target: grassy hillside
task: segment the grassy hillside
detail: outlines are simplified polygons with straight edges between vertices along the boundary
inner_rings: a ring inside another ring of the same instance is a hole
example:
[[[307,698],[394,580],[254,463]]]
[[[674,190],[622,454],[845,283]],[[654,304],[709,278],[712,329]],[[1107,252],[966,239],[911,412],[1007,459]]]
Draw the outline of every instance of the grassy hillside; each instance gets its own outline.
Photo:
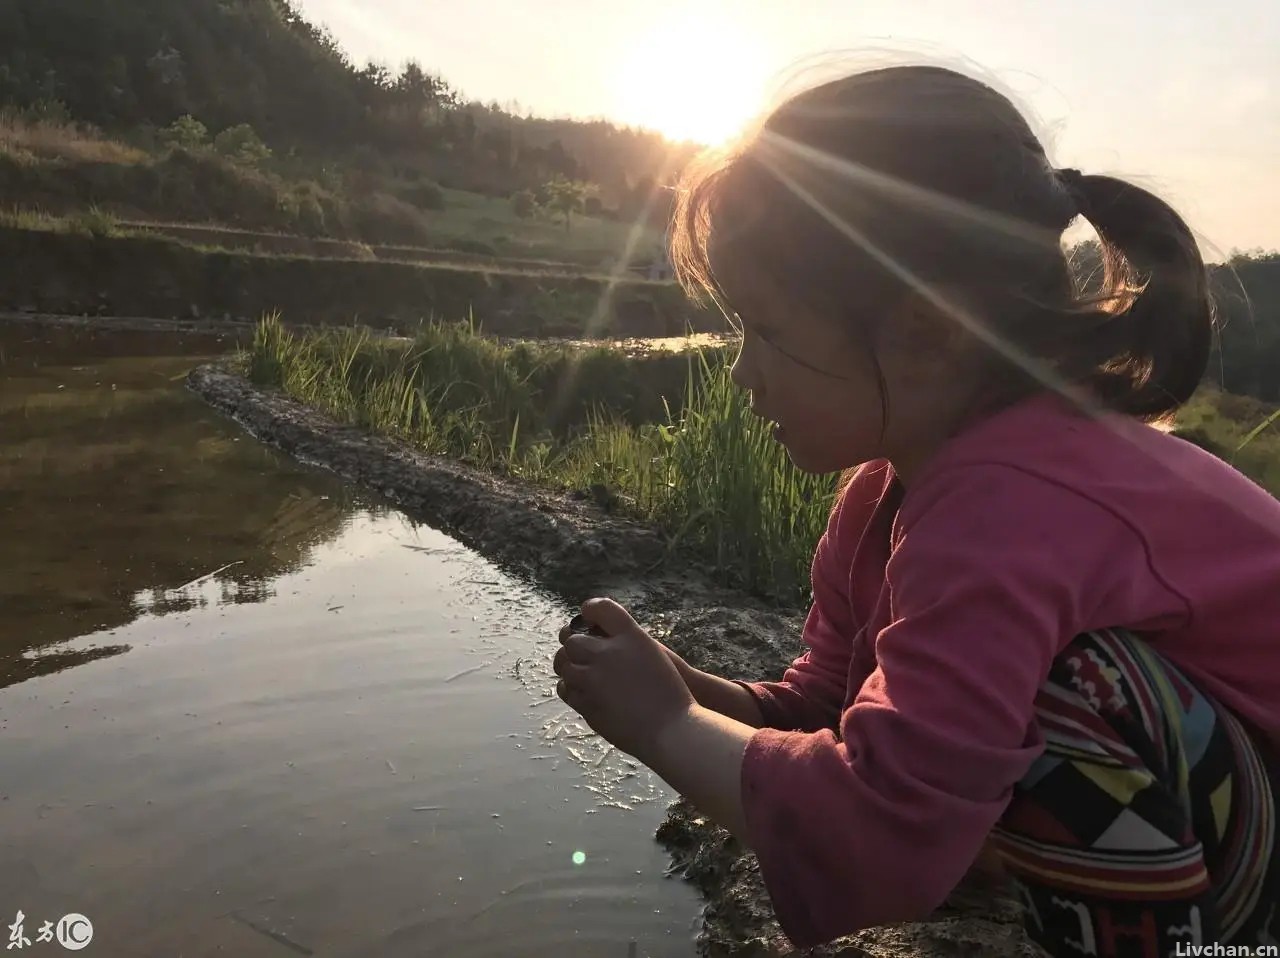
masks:
[[[1210,385],[1202,388],[1178,414],[1175,433],[1193,441],[1224,459],[1276,495],[1280,497],[1280,414],[1274,405],[1250,397],[1228,393]]]
[[[332,191],[328,175],[356,175],[374,183],[374,189],[394,195],[425,180],[453,188],[504,196],[557,179],[595,183],[604,207],[634,212],[641,209],[656,185],[690,157],[692,145],[670,143],[659,135],[606,123],[536,119],[496,105],[470,101],[440,76],[412,61],[392,70],[381,64],[355,65],[332,37],[306,20],[288,0],[5,0],[0,5],[0,102],[44,118],[74,118],[148,149],[185,117],[204,126],[210,139],[246,125],[273,151],[280,173],[294,179],[315,179]]]
[[[369,244],[431,246],[502,258],[539,258],[598,267],[617,261],[631,247],[631,261],[645,265],[657,254],[661,233],[647,223],[636,226],[602,215],[571,214],[567,229],[561,216],[520,217],[509,199],[440,188],[426,181],[407,179],[369,181],[358,176],[328,175],[325,185],[314,180],[292,178],[270,169],[270,163],[243,163],[206,148],[169,147],[147,151],[70,122],[33,119],[11,111],[0,115],[0,209],[56,215],[77,214],[93,207],[125,220],[174,222],[353,241]]]
[[[573,216],[570,229],[549,219],[527,219],[516,216],[511,203],[503,199],[446,189],[444,208],[427,216],[434,239],[443,246],[456,249],[489,250],[504,257],[550,257],[566,261],[602,264],[607,260],[619,258],[631,246],[631,261],[647,263],[658,253],[662,238],[661,231],[648,224],[638,224],[600,217]]]

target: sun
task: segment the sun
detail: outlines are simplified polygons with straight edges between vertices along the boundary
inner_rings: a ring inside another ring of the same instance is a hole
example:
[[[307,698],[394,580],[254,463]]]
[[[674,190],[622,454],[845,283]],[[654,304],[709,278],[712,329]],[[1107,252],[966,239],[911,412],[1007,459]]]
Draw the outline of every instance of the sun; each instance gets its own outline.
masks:
[[[729,20],[703,14],[687,13],[658,21],[649,32],[627,42],[627,53],[617,72],[617,118],[623,122],[653,129],[674,140],[689,140],[713,147],[738,134],[763,106],[764,85],[761,72],[763,45],[742,27]]]

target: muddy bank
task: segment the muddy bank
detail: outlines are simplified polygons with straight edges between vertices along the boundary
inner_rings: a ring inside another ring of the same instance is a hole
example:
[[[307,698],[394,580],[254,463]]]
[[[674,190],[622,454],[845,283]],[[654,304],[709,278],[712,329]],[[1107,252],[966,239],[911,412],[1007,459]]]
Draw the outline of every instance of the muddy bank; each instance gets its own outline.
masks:
[[[124,333],[151,333],[200,335],[238,342],[251,339],[258,321],[210,319],[166,319],[142,316],[96,316],[38,312],[33,309],[19,311],[0,310],[0,323],[8,325],[91,331],[112,335]]]
[[[608,272],[602,265],[603,255],[594,259],[544,259],[504,256],[498,253],[474,252],[454,248],[366,243],[362,241],[249,230],[223,226],[181,223],[124,220],[119,224],[129,230],[169,237],[193,245],[243,251],[261,255],[286,255],[316,258],[459,264],[484,267],[579,273],[592,269]]]
[[[773,609],[757,599],[712,585],[697,562],[670,551],[657,531],[605,512],[586,498],[557,494],[509,482],[440,457],[429,456],[336,423],[282,395],[261,391],[221,367],[205,366],[192,371],[187,385],[260,439],[387,497],[409,514],[452,535],[511,572],[532,579],[573,601],[605,593],[623,602],[650,631],[700,669],[729,677],[777,677],[797,653],[804,609]],[[798,953],[786,940],[774,918],[755,858],[724,830],[707,822],[685,801],[677,801],[656,836],[673,858],[672,872],[692,882],[708,900],[699,952],[720,958],[806,954],[816,956],[1033,956],[1039,953],[1022,935],[1019,906],[996,884],[974,874],[929,921],[868,930],[829,946]]]

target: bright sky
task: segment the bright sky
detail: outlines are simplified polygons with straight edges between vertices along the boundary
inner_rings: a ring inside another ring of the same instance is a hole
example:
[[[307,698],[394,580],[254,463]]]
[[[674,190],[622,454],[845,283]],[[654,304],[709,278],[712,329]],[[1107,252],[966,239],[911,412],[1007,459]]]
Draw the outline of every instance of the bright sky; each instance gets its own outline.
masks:
[[[374,57],[396,68],[409,57],[440,73],[468,98],[519,102],[524,109],[546,116],[604,117],[700,140],[722,136],[769,95],[799,62],[823,54],[889,49],[956,65],[970,61],[1028,106],[1056,164],[1129,177],[1166,198],[1188,219],[1212,260],[1237,248],[1280,249],[1280,22],[1274,0],[1071,0],[660,0],[629,3],[575,0],[299,0],[307,16],[328,26],[358,63]]]

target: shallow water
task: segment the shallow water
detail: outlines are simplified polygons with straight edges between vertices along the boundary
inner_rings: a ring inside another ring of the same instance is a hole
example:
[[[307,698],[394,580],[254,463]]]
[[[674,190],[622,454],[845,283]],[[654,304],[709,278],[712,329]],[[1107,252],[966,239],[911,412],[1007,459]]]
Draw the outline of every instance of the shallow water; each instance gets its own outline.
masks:
[[[40,925],[74,911],[93,921],[92,955],[629,955],[691,956],[699,904],[689,885],[663,875],[668,859],[651,837],[672,796],[663,782],[592,735],[553,694],[555,632],[571,611],[563,602],[505,573],[447,537],[259,445],[184,392],[181,376],[214,342],[178,339],[144,349],[104,346],[99,335],[51,349],[41,334],[3,330],[0,414],[0,912],[8,926],[21,909],[32,948],[61,949],[36,940]]]
[[[608,339],[588,339],[554,338],[542,340],[581,348],[608,348],[620,350],[633,355],[657,352],[682,352],[712,348],[733,346],[739,341],[732,333],[693,333],[685,336],[646,338],[641,337]],[[520,341],[512,338],[511,342]]]

